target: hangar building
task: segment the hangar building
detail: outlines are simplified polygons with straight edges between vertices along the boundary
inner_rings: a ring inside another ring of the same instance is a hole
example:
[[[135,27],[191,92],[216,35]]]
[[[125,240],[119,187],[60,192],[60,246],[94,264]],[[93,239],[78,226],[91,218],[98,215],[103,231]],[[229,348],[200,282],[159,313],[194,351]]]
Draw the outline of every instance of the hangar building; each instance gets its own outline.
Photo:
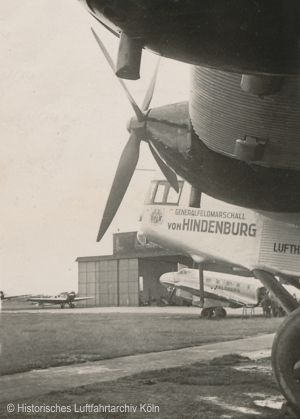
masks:
[[[167,290],[159,283],[159,278],[164,272],[176,271],[178,262],[189,265],[190,259],[181,255],[161,248],[154,245],[145,247],[138,242],[136,232],[127,232],[113,234],[113,254],[102,256],[79,257],[75,260],[78,262],[78,292],[80,296],[89,296],[94,298],[81,302],[80,306],[134,306],[159,303],[162,297],[167,296]]]

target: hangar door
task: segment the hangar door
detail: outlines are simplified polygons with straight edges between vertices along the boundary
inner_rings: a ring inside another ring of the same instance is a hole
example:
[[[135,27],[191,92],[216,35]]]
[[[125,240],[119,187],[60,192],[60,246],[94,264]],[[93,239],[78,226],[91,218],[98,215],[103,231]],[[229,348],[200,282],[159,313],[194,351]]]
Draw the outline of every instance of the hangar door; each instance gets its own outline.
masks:
[[[78,292],[80,296],[87,296],[92,298],[88,300],[80,302],[78,305],[83,306],[114,306],[118,305],[118,266],[116,260],[107,260],[103,261],[96,261],[79,262],[79,273]]]
[[[79,262],[79,276],[78,291],[80,296],[86,296],[94,298],[79,303],[82,306],[139,306],[138,273],[138,259],[114,259],[112,260],[107,260]]]
[[[119,262],[119,306],[138,306],[139,304],[138,274],[138,259],[120,259]]]
[[[97,304],[96,297],[96,262],[82,262],[78,264],[79,268],[79,275],[78,290],[79,296],[85,297],[86,296],[94,298],[86,300],[78,303],[77,306],[85,306],[83,307],[92,306]]]
[[[97,287],[96,292],[99,306],[118,306],[118,268],[116,260],[108,260],[106,261],[99,261],[99,269],[96,274],[97,282]]]

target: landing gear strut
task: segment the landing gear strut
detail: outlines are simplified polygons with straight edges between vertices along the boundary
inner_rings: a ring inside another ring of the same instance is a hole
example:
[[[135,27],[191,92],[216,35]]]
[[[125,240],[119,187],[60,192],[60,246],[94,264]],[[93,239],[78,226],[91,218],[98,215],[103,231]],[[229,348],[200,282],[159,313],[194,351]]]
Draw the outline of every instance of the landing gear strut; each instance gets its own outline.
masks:
[[[290,295],[274,276],[268,272],[255,269],[253,272],[255,277],[261,280],[263,284],[274,296],[289,315],[280,327],[275,337],[272,348],[272,366],[276,379],[281,391],[287,400],[288,404],[298,417],[300,417],[300,310],[299,305],[295,299]]]
[[[274,340],[272,350],[272,364],[274,373],[280,389],[294,412],[296,413],[299,418],[300,414],[300,308],[299,308],[287,317],[279,329]]]

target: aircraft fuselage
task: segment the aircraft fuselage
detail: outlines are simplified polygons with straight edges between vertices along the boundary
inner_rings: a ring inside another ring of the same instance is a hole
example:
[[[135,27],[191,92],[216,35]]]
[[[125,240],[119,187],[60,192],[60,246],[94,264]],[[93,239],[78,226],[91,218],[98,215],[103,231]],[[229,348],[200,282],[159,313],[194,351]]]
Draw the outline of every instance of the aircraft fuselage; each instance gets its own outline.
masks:
[[[151,193],[144,207],[140,229],[141,233],[140,237],[166,248],[178,251],[191,257],[196,262],[200,263],[204,261],[217,261],[237,266],[241,266],[250,271],[257,269],[265,269],[270,272],[298,276],[300,272],[300,246],[299,233],[300,217],[292,224],[288,215],[280,220],[272,218],[272,214],[263,214],[241,207],[230,205],[203,195],[201,199],[201,208],[193,208],[188,206],[189,192],[188,184],[183,181],[177,203],[168,201],[167,183],[162,181],[156,181],[156,188],[149,189]],[[163,196],[162,193],[163,187],[167,187]]]
[[[211,300],[219,301],[220,305],[234,307],[232,308],[240,307],[244,305],[258,305],[264,294],[262,285],[259,280],[252,277],[244,277],[226,274],[227,273],[204,271],[204,287],[205,299],[209,301],[203,306],[206,307],[218,305],[211,302]],[[185,268],[177,272],[170,272],[163,274],[160,278],[160,282],[165,286],[175,287],[190,293],[191,295],[200,296],[199,283],[199,272],[195,269]]]

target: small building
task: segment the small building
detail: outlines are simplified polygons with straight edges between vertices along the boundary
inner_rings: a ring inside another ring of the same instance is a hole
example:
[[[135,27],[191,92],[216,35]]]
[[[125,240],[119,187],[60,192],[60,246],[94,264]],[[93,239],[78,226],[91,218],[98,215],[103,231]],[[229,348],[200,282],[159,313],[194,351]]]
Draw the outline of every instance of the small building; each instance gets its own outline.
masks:
[[[94,298],[81,302],[80,306],[135,306],[153,304],[159,304],[162,298],[167,296],[167,290],[160,284],[159,279],[163,273],[177,270],[177,263],[187,264],[191,262],[189,258],[154,245],[143,246],[137,241],[137,232],[127,232],[113,234],[113,255],[79,257],[75,260],[78,262],[78,292],[80,296],[89,296]]]

